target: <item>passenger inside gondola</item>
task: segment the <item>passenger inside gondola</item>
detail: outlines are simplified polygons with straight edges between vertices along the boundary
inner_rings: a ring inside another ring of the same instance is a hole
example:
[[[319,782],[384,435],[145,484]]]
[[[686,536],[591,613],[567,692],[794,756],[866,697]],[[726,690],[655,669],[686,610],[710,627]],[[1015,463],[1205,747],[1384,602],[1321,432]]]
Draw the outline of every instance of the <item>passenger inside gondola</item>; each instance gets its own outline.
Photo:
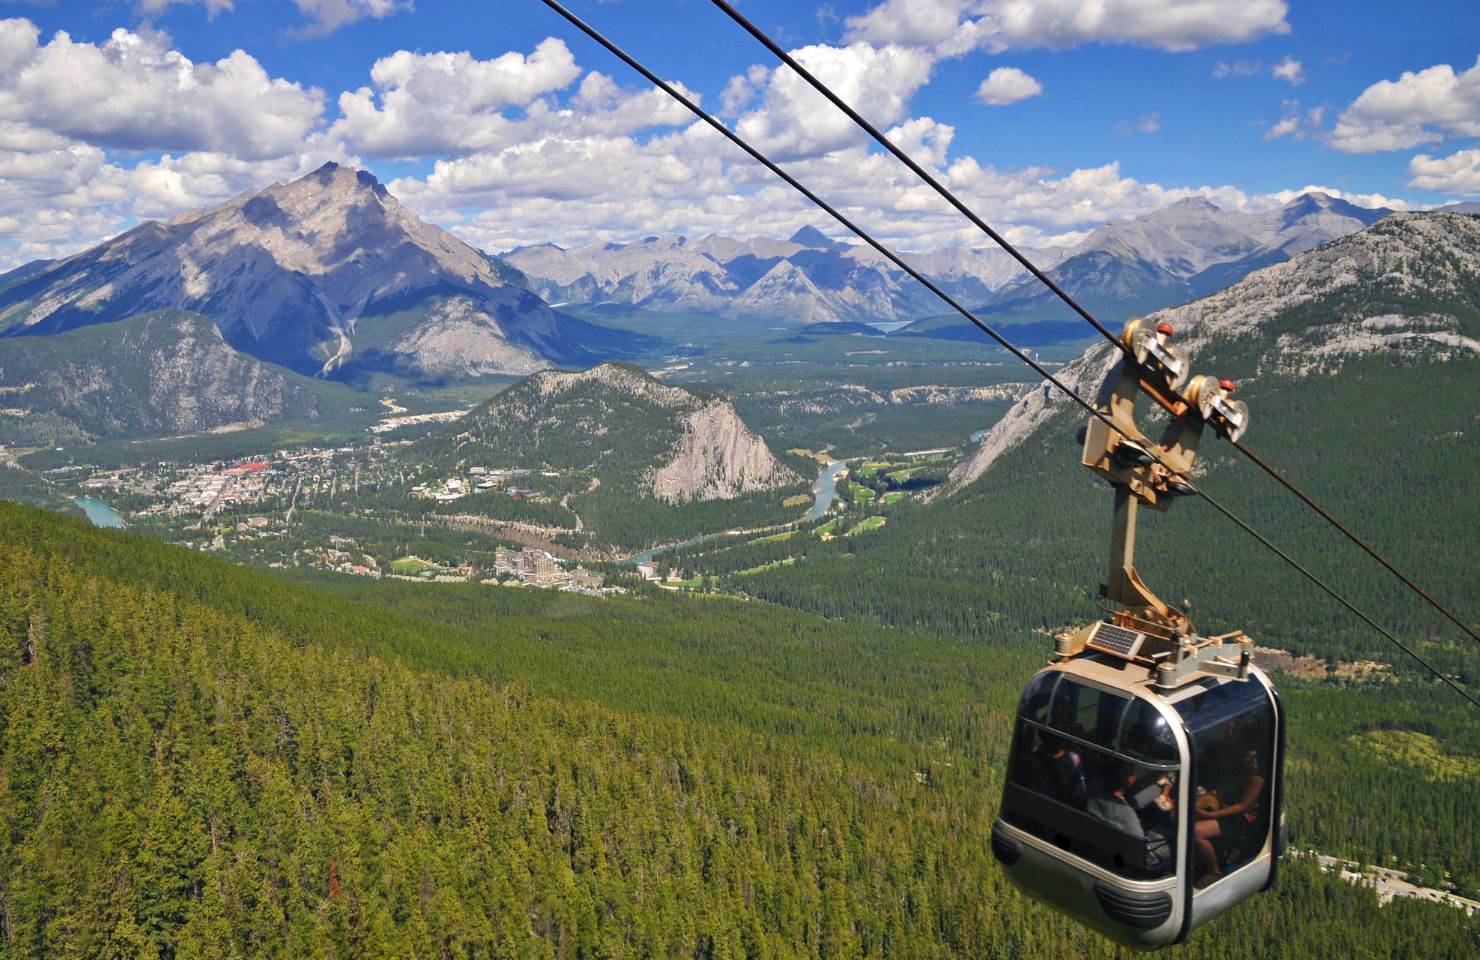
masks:
[[[1197,802],[1194,830],[1198,870],[1195,886],[1203,889],[1256,855],[1263,843],[1267,827],[1265,806],[1266,788],[1270,781],[1268,766],[1268,739],[1255,716],[1245,715],[1230,722],[1225,729],[1224,748],[1218,763],[1210,765],[1221,782],[1207,785]]]
[[[1163,867],[1171,863],[1173,849],[1169,833],[1160,825],[1148,822],[1143,810],[1147,807],[1155,808],[1154,802],[1148,802],[1141,808],[1137,808],[1137,798],[1142,797],[1142,790],[1138,790],[1138,782],[1144,779],[1150,780],[1134,765],[1121,761],[1110,761],[1107,765],[1103,789],[1089,799],[1086,806],[1087,811],[1115,828],[1124,835],[1140,841],[1144,848],[1143,869],[1153,874],[1160,872]],[[1152,780],[1149,785],[1157,790],[1157,796],[1163,788]]]
[[[1087,788],[1082,755],[1070,749],[1062,737],[1045,730],[1040,736],[1046,793],[1058,801],[1077,808],[1084,808],[1087,798]]]

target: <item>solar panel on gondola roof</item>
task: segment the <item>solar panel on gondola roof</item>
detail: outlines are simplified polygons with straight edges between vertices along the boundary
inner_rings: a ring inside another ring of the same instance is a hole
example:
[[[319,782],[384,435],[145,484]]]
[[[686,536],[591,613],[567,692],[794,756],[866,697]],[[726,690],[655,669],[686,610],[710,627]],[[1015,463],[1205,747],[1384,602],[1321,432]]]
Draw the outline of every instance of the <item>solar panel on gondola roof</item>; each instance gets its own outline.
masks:
[[[1132,659],[1145,638],[1145,634],[1102,621],[1097,625],[1093,637],[1088,641],[1087,646],[1126,659]]]

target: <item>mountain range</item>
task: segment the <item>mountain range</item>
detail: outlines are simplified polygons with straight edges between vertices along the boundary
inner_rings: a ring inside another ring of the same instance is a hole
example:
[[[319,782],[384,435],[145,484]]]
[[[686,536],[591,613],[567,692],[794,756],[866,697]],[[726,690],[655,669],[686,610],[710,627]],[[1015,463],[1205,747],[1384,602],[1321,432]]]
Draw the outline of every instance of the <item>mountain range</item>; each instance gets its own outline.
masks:
[[[28,265],[0,278],[0,337],[46,336],[123,319],[158,309],[182,309],[209,318],[229,347],[302,374],[349,380],[381,370],[433,381],[466,379],[493,374],[526,374],[553,364],[592,361],[591,343],[613,345],[613,333],[556,313],[526,288],[520,273],[409,212],[370,173],[329,163],[299,180],[244,194],[212,208],[188,212],[164,223],[148,222],[94,248],[64,260]]]
[[[502,257],[528,277],[531,287],[551,302],[624,305],[652,309],[708,313],[789,323],[919,321],[904,332],[941,337],[978,336],[954,317],[942,317],[942,303],[866,245],[836,241],[814,227],[805,227],[787,239],[653,236],[631,243],[593,243],[566,249],[551,243],[515,248]],[[1254,270],[1362,229],[1391,212],[1385,208],[1369,209],[1315,191],[1298,196],[1279,208],[1252,213],[1224,210],[1203,198],[1191,198],[1142,216],[1106,223],[1072,248],[1023,249],[1025,255],[1086,306],[1114,320],[1214,293]],[[1010,256],[997,248],[948,248],[905,255],[909,261],[955,298],[1013,323],[1063,318],[1064,308]]]
[[[598,242],[567,249],[549,243],[512,249],[501,257],[528,276],[531,287],[553,302],[622,304],[641,308],[711,313],[785,323],[906,321],[939,311],[936,298],[868,247],[834,240],[815,227],[803,227],[786,240],[755,238],[744,240],[715,235],[693,240],[679,235],[653,236],[628,244]],[[1002,250],[982,249],[944,249],[911,256],[918,266],[954,296],[977,302],[1022,273],[1022,268]],[[1029,251],[1038,260],[1056,262],[1053,250]]]
[[[1187,302],[1216,292],[1257,270],[1361,230],[1393,212],[1385,208],[1365,208],[1317,191],[1299,195],[1280,207],[1260,212],[1227,211],[1200,197],[1186,199],[1137,218],[1113,221],[1095,230],[1046,272],[1057,284],[1105,323],[1115,327],[1131,316]],[[1034,278],[1023,276],[994,291],[984,302],[983,311],[1008,322],[1039,322],[1071,316],[1057,297]],[[904,332],[951,337],[978,337],[975,329],[953,316],[919,323]]]

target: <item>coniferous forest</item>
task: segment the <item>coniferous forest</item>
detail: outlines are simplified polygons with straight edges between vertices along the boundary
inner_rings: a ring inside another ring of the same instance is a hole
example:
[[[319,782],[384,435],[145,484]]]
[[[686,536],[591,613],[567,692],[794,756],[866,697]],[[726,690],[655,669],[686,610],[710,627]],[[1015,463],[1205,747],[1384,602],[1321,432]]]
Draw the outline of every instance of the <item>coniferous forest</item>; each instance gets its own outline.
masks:
[[[297,584],[19,506],[0,505],[0,700],[0,957],[774,957],[1109,956],[1115,951],[1011,890],[987,850],[1009,718],[1022,679],[1042,652],[834,622],[777,608],[761,619],[747,603],[655,597],[600,602],[564,595],[307,579]],[[1404,856],[1455,850],[1455,866],[1474,864],[1474,779],[1394,777],[1390,766],[1351,763],[1364,718],[1339,689],[1292,691],[1320,721],[1295,732],[1291,814],[1295,827],[1388,844]],[[1176,950],[1183,957],[1464,957],[1480,949],[1480,925],[1455,909],[1405,900],[1378,908],[1375,895],[1292,860],[1283,868],[1279,896],[1257,898]],[[1421,731],[1429,712],[1420,698],[1385,704],[1384,716]]]

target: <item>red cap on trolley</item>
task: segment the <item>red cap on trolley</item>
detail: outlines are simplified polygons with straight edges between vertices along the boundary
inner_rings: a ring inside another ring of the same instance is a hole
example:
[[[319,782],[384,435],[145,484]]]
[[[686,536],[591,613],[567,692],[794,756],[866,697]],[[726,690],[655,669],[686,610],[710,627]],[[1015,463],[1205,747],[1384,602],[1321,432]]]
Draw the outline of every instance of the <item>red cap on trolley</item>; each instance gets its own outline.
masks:
[[[1169,336],[1174,335],[1174,327],[1169,323],[1164,321],[1158,323],[1156,327],[1156,331],[1161,334]]]
[[[1236,383],[1234,381],[1224,378],[1219,380],[1219,386],[1227,392],[1234,392],[1237,387]]]

